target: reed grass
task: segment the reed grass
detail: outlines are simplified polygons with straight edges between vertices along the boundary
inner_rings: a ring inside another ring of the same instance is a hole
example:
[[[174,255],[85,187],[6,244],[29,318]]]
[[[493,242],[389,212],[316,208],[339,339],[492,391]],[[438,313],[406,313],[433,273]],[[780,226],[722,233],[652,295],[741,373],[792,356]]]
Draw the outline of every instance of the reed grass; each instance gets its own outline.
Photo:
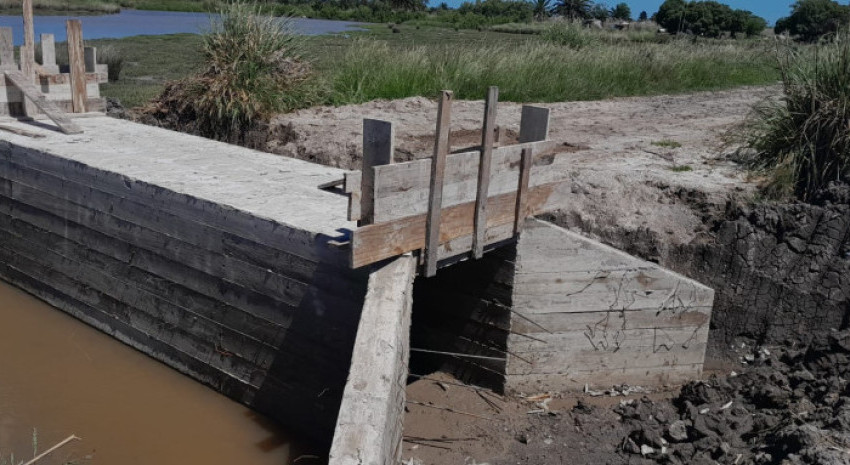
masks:
[[[781,72],[783,91],[782,99],[766,101],[757,107],[752,118],[745,126],[744,138],[749,151],[744,161],[756,172],[767,177],[763,192],[770,198],[793,196],[805,201],[833,181],[847,182],[850,178],[850,31],[845,30],[812,48],[803,48],[793,45],[779,44],[776,55]]]

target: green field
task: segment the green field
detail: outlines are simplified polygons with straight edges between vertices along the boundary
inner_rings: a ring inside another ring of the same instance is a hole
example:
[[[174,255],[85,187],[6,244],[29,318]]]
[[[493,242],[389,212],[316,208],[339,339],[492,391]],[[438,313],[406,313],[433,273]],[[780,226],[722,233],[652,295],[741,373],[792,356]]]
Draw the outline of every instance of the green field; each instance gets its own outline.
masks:
[[[422,26],[400,25],[396,34],[388,26],[371,26],[364,32],[304,38],[300,53],[315,69],[314,90],[304,102],[294,99],[290,108],[315,104],[342,104],[363,102],[379,98],[399,98],[417,95],[430,96],[445,88],[454,90],[459,98],[482,98],[488,85],[499,85],[502,100],[543,102],[599,99],[607,97],[672,93],[774,83],[779,79],[769,41],[740,40],[675,40],[662,43],[598,40],[578,49],[544,40],[541,36]],[[119,99],[127,106],[140,106],[159,93],[165,82],[187,76],[200,68],[201,60],[199,53],[200,36],[182,34],[167,36],[141,36],[122,39],[88,41],[98,47],[110,46],[124,56],[125,64],[120,81],[103,86],[103,94]]]

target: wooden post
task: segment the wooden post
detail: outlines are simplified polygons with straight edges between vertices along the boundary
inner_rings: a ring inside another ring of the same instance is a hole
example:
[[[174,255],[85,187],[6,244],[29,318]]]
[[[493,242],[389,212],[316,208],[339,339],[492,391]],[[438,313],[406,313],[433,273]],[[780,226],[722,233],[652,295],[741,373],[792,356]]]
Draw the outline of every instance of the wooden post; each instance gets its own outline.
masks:
[[[474,218],[474,229],[472,246],[473,258],[480,259],[483,255],[487,218],[487,200],[489,193],[489,185],[491,170],[492,151],[495,137],[495,122],[497,114],[498,94],[498,86],[489,87],[486,101],[482,134],[481,153],[479,162],[478,179],[478,185]]]
[[[81,24],[79,20],[67,20],[66,24],[70,71],[72,110],[75,113],[82,113],[86,111],[87,96],[84,49]]]
[[[84,53],[85,69],[86,73],[92,73],[96,72],[97,56],[96,47],[84,47]]]
[[[525,104],[522,108],[520,128],[519,143],[543,141],[548,138],[549,126],[549,116],[550,112],[548,108],[529,106]]]
[[[429,206],[426,221],[425,276],[430,277],[436,275],[440,238],[440,227],[442,204],[442,192],[446,158],[449,150],[450,123],[451,117],[451,105],[453,97],[453,92],[443,90],[439,102],[434,153],[431,166]]]
[[[12,27],[2,27],[0,30],[0,69],[5,70],[18,70],[15,60],[14,54],[13,35]]]
[[[519,234],[525,219],[528,214],[528,196],[530,173],[533,163],[533,153],[531,148],[523,148],[521,155],[521,160],[517,193],[516,198],[514,233]]]
[[[35,76],[34,72],[35,66],[35,44],[34,35],[33,12],[33,0],[22,0],[24,35],[24,45],[26,48],[21,47],[21,68],[25,76],[34,80]]]
[[[392,163],[394,148],[394,129],[391,122],[371,119],[363,119],[363,156],[361,173],[360,210],[360,218],[358,226],[374,223],[374,200],[375,196],[374,187],[375,166],[388,164]]]
[[[34,61],[29,61],[26,57],[30,55],[30,51],[31,47],[27,45],[22,45],[20,48],[21,62],[21,76],[30,83],[35,83],[35,65]],[[22,104],[24,114],[28,117],[33,117],[38,113],[38,109],[32,100],[27,98],[24,96]]]
[[[42,62],[41,64],[45,71],[49,73],[56,74],[59,72],[56,60],[55,43],[55,38],[53,34],[41,34],[40,38],[41,42],[42,58]]]

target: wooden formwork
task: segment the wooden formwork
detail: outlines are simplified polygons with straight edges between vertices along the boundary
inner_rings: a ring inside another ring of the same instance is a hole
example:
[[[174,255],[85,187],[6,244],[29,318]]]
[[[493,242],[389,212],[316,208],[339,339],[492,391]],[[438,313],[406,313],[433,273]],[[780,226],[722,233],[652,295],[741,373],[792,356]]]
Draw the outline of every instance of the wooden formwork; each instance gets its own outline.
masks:
[[[449,154],[449,145],[452,93],[446,90],[440,95],[434,153],[431,158],[399,163],[392,163],[394,129],[391,121],[363,120],[363,170],[347,172],[344,189],[349,196],[349,220],[358,221],[358,227],[351,236],[351,265],[357,268],[419,249],[424,275],[434,276],[438,262],[466,257],[480,258],[486,250],[515,238],[526,216],[541,213],[553,189],[550,185],[530,183],[531,170],[535,158],[552,152],[557,144],[548,139],[549,109],[524,105],[518,145],[495,146],[498,88],[489,89],[485,110],[481,146],[475,150]]]
[[[20,48],[20,62],[16,64],[11,28],[0,28],[0,70],[4,75],[0,85],[5,91],[0,96],[0,114],[21,117],[33,117],[41,112],[49,118],[66,134],[77,134],[83,131],[67,117],[66,112],[80,113],[105,110],[105,104],[99,95],[99,84],[107,80],[107,66],[97,64],[95,47],[84,47],[80,20],[70,20],[66,21],[68,44],[69,68],[67,73],[62,73],[56,61],[55,38],[52,34],[41,34],[41,64],[35,61],[35,43],[31,0],[25,0],[23,4],[24,43]]]

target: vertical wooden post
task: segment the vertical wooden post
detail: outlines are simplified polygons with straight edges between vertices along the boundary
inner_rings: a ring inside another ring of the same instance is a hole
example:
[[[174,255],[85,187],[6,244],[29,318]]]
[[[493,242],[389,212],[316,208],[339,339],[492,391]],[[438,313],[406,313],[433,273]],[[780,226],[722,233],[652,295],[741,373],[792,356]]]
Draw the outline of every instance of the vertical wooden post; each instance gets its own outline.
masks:
[[[361,226],[374,223],[374,203],[375,193],[374,189],[375,171],[373,167],[392,163],[394,148],[394,129],[391,122],[371,119],[363,119],[363,155],[361,175],[360,208],[361,215],[357,226]]]
[[[42,55],[42,66],[48,73],[58,74],[58,68],[56,60],[55,43],[55,38],[53,34],[41,34],[40,36]]]
[[[17,66],[15,62],[13,39],[13,32],[11,27],[2,27],[0,30],[0,69],[5,70],[17,70]]]
[[[85,69],[86,73],[92,73],[96,72],[97,55],[97,51],[96,47],[84,47],[84,53]]]
[[[522,230],[522,226],[527,215],[529,214],[527,205],[528,203],[528,196],[530,173],[533,163],[533,153],[531,148],[524,148],[521,153],[521,160],[517,193],[516,200],[515,214],[514,233],[517,234]]]
[[[82,113],[86,111],[87,95],[85,65],[84,49],[81,24],[79,20],[67,20],[66,23],[68,50],[69,55],[71,88],[72,110],[75,113]]]
[[[525,104],[522,108],[520,128],[519,143],[543,141],[548,138],[549,128],[549,116],[550,112],[548,108],[529,106]]]
[[[451,113],[451,105],[454,94],[450,91],[443,90],[441,94],[438,109],[435,146],[431,165],[429,206],[426,221],[425,277],[430,277],[436,275],[440,238],[440,229],[443,183],[446,160],[449,149],[449,144]]]
[[[35,81],[35,65],[34,61],[30,61],[26,57],[30,55],[30,51],[31,47],[27,45],[22,45],[20,48],[21,62],[21,73],[26,80],[32,85]],[[32,100],[25,95],[23,95],[22,107],[23,107],[23,114],[29,117],[33,117],[38,113],[38,109]]]
[[[483,256],[487,218],[487,201],[489,193],[489,184],[491,173],[491,166],[492,152],[495,135],[495,122],[497,114],[498,94],[498,87],[492,85],[488,90],[485,108],[478,176],[478,185],[474,218],[474,229],[472,247],[473,257],[478,260]]]
[[[26,48],[21,47],[21,67],[23,74],[29,78],[34,80],[35,48],[33,14],[33,0],[22,0],[24,35],[24,45]]]

